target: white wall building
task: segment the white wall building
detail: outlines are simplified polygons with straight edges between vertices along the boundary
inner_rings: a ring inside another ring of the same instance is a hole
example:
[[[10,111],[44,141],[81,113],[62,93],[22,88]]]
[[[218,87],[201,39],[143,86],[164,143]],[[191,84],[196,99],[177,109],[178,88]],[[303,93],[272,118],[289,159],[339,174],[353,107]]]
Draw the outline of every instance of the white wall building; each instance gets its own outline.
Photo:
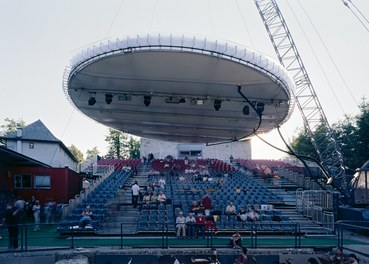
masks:
[[[5,143],[7,148],[44,163],[53,167],[64,167],[68,166],[71,170],[76,170],[77,160],[65,145],[51,133],[41,120],[39,120],[23,128],[18,128],[17,132],[8,134],[0,137]]]
[[[182,159],[187,156],[190,158],[200,158],[204,159],[211,158],[228,161],[231,154],[234,158],[251,159],[251,142],[248,140],[244,141],[221,144],[218,145],[206,146],[206,144],[188,144],[162,141],[153,139],[141,138],[141,156],[146,156],[146,158],[149,153],[153,153],[154,157],[158,159],[162,159],[169,155],[176,159]]]

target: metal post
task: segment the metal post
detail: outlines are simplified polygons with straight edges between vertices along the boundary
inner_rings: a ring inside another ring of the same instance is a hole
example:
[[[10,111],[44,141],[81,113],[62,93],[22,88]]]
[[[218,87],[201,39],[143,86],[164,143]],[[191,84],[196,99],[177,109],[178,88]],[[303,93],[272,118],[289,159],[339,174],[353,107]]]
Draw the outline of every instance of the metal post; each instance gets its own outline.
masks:
[[[162,249],[166,248],[165,247],[165,230],[164,229],[165,225],[163,222],[162,227]]]
[[[123,247],[123,223],[121,223],[120,234],[120,249],[124,248]]]
[[[72,239],[71,243],[71,247],[73,250],[74,246],[74,230],[73,225],[71,229],[72,231],[72,237],[71,241]]]
[[[24,236],[23,232],[25,224],[23,224],[23,226],[22,224],[20,228],[21,234],[21,242],[20,240],[21,244],[21,251],[23,251],[24,240]],[[19,233],[19,230],[18,231]]]
[[[299,243],[298,241],[298,247],[301,248],[301,227],[299,223],[298,225],[298,239]]]
[[[26,224],[25,227],[25,231],[24,229],[25,235],[25,251],[29,250],[28,249],[28,229]]]

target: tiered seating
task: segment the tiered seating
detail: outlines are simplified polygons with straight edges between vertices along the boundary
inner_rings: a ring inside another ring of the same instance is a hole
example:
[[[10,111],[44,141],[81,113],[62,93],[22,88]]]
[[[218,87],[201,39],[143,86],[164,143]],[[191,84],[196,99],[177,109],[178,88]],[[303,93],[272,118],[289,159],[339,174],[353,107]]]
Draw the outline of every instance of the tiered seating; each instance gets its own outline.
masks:
[[[152,162],[152,169],[161,172],[169,171],[174,168],[177,171],[183,172],[186,170],[201,170],[207,167],[210,171],[221,172],[228,172],[235,171],[235,168],[223,161],[215,159],[209,159],[187,160],[189,161],[183,160],[161,160],[157,159]]]
[[[165,205],[160,204],[157,209],[142,209],[140,214],[137,228],[138,232],[152,232],[161,231],[164,227],[173,230],[175,227],[175,217],[173,211],[173,206],[169,204]]]
[[[113,165],[116,171],[117,170],[122,170],[125,168],[130,168],[139,166],[139,165],[141,161],[140,159],[102,159],[98,161],[97,165]]]
[[[78,226],[82,211],[84,210],[86,206],[90,206],[93,213],[93,219],[92,225],[94,229],[99,228],[104,220],[107,214],[107,207],[112,199],[116,196],[116,194],[119,189],[127,180],[130,176],[130,172],[124,171],[115,171],[103,182],[94,190],[90,193],[88,197],[78,206],[74,209],[72,213],[67,216],[62,222],[61,220],[58,230],[61,232],[69,232],[72,226]],[[75,231],[81,231],[80,229]]]
[[[282,167],[289,170],[300,173],[303,173],[303,168],[295,166],[285,162],[277,160],[267,160],[257,159],[253,160],[235,159],[234,162],[247,169],[254,172],[261,173],[261,169],[264,165],[265,166],[272,169],[275,168]]]
[[[209,181],[195,181],[190,177],[182,177],[181,181],[178,177],[172,177],[173,201],[174,207],[179,206],[187,215],[191,209],[191,205],[194,200],[200,201],[204,194],[209,194],[213,205],[213,211],[224,213],[226,206],[232,201],[239,208],[244,207],[246,210],[252,206],[258,207],[260,205],[278,203],[282,202],[283,199],[271,193],[265,186],[254,179],[240,172],[226,173],[213,172],[210,176],[213,180]],[[232,230],[236,228],[251,228],[252,223],[243,223],[237,220],[236,217],[227,217],[222,214],[216,223],[218,230]],[[266,212],[258,210],[261,215],[259,224],[264,223],[258,228],[263,228],[270,227],[270,231],[277,230],[281,230],[281,223],[289,223],[285,217],[281,218],[281,222],[276,222],[271,220],[273,214],[278,214],[277,211]],[[224,186],[218,187],[218,180],[224,181]],[[237,187],[245,191],[238,193],[234,192]]]
[[[163,191],[167,198],[167,204],[160,204],[153,206],[152,205],[143,207],[140,213],[137,229],[138,232],[154,232],[162,230],[164,224],[170,226],[171,229],[174,228],[174,222],[175,222],[172,202],[172,192],[170,182],[171,184],[171,177],[167,174],[161,173],[157,175],[149,175],[149,184],[154,187],[154,190],[157,194],[159,191]],[[166,182],[164,189],[160,188],[159,181],[163,177]]]

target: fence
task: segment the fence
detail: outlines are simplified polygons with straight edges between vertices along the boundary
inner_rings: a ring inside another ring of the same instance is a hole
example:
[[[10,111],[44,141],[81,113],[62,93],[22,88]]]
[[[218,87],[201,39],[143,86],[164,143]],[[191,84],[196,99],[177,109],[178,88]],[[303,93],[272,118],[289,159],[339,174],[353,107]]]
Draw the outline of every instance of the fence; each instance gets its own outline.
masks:
[[[332,214],[323,215],[327,212],[333,213],[334,209],[334,191],[314,190],[308,190],[304,191],[301,189],[296,190],[296,210],[301,213],[305,216],[320,224],[325,224],[327,220],[329,224],[333,220],[327,215],[331,216]]]
[[[289,248],[294,247],[300,249],[302,245],[301,241],[304,235],[300,231],[300,226],[296,223],[290,233],[290,235],[282,234],[277,235],[280,239],[270,238],[270,233],[268,236],[264,236],[262,231],[258,225],[252,225],[248,230],[229,230],[229,235],[225,236],[211,230],[206,230],[204,238],[188,239],[179,239],[174,236],[174,231],[168,229],[168,226],[164,224],[158,232],[154,235],[135,237],[124,235],[124,223],[122,223],[120,233],[113,237],[96,239],[95,234],[91,233],[90,236],[77,230],[71,229],[69,234],[65,236],[61,236],[57,231],[57,224],[40,224],[41,231],[34,231],[34,224],[29,224],[19,225],[17,238],[18,244],[18,249],[9,249],[9,237],[4,228],[0,229],[2,238],[0,241],[0,253],[12,251],[26,251],[58,249],[67,249],[79,247],[114,247],[122,249],[127,247],[132,248],[140,248],[144,247],[149,248],[215,248],[228,247],[228,243],[230,239],[230,235],[239,231],[243,237],[242,245],[249,248],[270,247]],[[355,221],[339,221],[335,223],[330,223],[327,221],[329,229],[335,230],[335,243],[331,244],[331,239],[327,242],[326,246],[331,247],[343,247],[346,242],[350,240],[352,231],[365,234],[369,234],[369,222]],[[326,214],[322,214],[331,219],[332,215]],[[351,231],[345,233],[346,229]],[[306,242],[306,237],[303,238]]]
[[[25,251],[53,249],[51,248],[66,249],[80,247],[111,247],[126,248],[124,247],[139,248],[145,247],[154,248],[165,248],[198,247],[203,248],[224,247],[230,247],[229,242],[232,234],[238,231],[243,237],[242,245],[251,248],[257,248],[265,245],[263,234],[266,232],[261,225],[257,224],[250,225],[249,228],[240,230],[231,229],[221,235],[212,229],[205,230],[204,225],[200,226],[205,231],[201,235],[186,239],[186,237],[180,239],[175,236],[175,230],[170,229],[167,224],[163,224],[155,233],[140,235],[137,237],[128,236],[124,235],[125,227],[122,222],[120,232],[121,233],[109,238],[103,237],[96,239],[97,235],[93,229],[78,229],[70,228],[69,232],[62,234],[57,231],[58,224],[39,224],[40,231],[34,231],[35,224],[25,224],[17,226],[17,235],[14,239],[17,241],[18,245],[17,249],[9,249],[9,236],[5,229],[2,230],[0,242],[0,252],[7,252],[10,250]],[[289,233],[281,232],[280,226],[284,224],[274,224],[279,228],[269,229],[268,234],[283,235],[283,245],[279,244],[278,247],[294,248],[301,248],[301,236],[299,224],[286,224],[285,231]],[[270,242],[270,238],[268,243],[274,243],[275,239]]]

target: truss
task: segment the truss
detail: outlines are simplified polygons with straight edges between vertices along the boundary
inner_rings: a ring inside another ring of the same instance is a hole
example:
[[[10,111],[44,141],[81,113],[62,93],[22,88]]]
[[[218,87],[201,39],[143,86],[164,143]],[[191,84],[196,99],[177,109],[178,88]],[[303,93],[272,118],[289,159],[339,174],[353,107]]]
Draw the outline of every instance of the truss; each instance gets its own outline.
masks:
[[[295,96],[297,105],[302,115],[306,127],[322,164],[332,178],[334,186],[339,189],[341,193],[347,196],[347,186],[345,176],[345,170],[343,162],[343,158],[333,132],[328,122],[314,89],[299,53],[285,21],[275,0],[254,0],[260,15],[263,21],[279,60],[282,65],[291,73],[296,85],[296,92]],[[319,129],[319,133],[314,133],[318,131]]]

